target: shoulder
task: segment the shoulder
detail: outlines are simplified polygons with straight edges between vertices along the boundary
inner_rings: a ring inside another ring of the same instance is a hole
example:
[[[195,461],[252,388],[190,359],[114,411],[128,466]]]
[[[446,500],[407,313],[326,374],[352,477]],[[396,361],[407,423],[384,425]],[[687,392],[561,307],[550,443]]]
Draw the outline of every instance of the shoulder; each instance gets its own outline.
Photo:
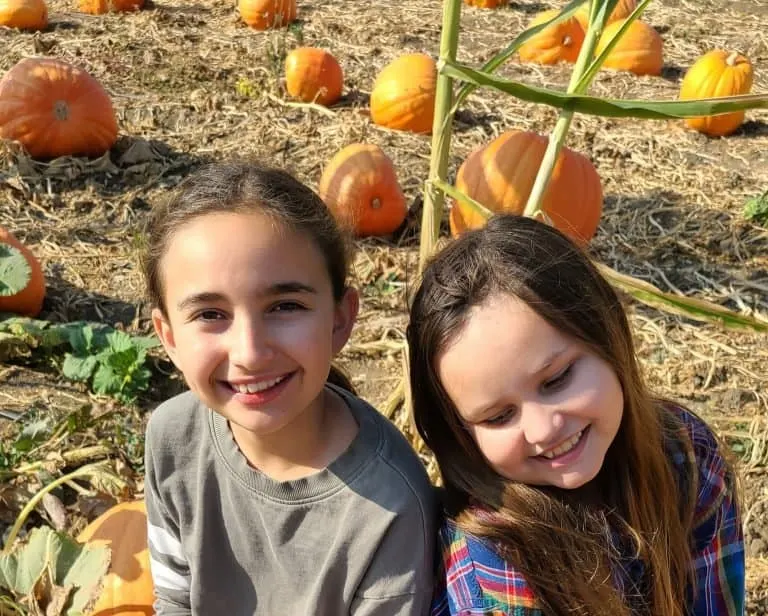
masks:
[[[146,430],[146,443],[147,453],[151,453],[153,458],[161,458],[172,456],[194,455],[195,450],[199,450],[200,444],[207,430],[208,409],[192,392],[186,391],[165,401],[151,413]]]
[[[362,478],[366,481],[372,481],[380,495],[390,494],[389,503],[396,508],[409,505],[415,501],[419,502],[426,515],[433,516],[436,510],[436,500],[435,489],[431,483],[424,464],[408,441],[395,425],[364,400],[344,391],[343,396],[359,421],[368,422],[377,436],[370,440],[371,456]]]
[[[441,574],[443,578],[440,582],[445,590],[445,598],[453,613],[474,609],[504,610],[504,613],[517,614],[540,614],[537,608],[532,589],[522,574],[510,563],[504,560],[488,542],[466,533],[450,520],[445,520],[441,526],[438,535],[438,546],[441,557]]]
[[[721,449],[721,445],[714,433],[704,420],[691,410],[672,403],[665,403],[664,408],[680,422],[679,436],[681,443],[676,450],[672,450],[673,462],[680,473],[686,472],[693,475],[696,494],[696,504],[694,516],[694,524],[702,523],[719,509],[724,499],[731,499],[735,486],[734,470]]]

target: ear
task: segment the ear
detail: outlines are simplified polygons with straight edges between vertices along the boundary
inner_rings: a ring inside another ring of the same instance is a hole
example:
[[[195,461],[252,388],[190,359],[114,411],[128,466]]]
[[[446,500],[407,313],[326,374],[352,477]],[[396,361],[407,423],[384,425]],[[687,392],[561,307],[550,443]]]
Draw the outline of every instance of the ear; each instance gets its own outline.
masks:
[[[153,325],[156,333],[166,352],[173,363],[179,368],[177,357],[175,341],[172,329],[169,321],[159,308],[154,308],[151,313]]]
[[[349,287],[345,290],[344,297],[337,303],[334,310],[333,345],[333,354],[338,353],[348,341],[359,311],[359,296],[358,292],[355,288]]]

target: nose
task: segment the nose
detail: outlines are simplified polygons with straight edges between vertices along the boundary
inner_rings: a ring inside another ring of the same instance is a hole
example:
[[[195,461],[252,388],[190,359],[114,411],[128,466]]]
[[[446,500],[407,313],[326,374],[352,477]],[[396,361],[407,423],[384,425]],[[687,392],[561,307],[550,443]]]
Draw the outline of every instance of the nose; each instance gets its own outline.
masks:
[[[532,402],[523,405],[521,411],[521,425],[526,441],[530,444],[545,448],[552,446],[563,433],[565,421],[561,412],[549,406]]]
[[[275,354],[269,330],[260,319],[252,318],[242,318],[230,329],[229,348],[229,358],[232,363],[248,370],[254,370],[262,367],[273,358]]]

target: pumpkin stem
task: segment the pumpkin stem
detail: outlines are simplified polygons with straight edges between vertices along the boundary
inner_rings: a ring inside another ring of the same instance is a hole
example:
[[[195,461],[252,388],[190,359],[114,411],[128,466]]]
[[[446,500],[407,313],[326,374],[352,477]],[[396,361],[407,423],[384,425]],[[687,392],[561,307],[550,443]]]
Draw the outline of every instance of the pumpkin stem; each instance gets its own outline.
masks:
[[[371,205],[372,209],[377,210],[375,209],[380,209],[382,206],[381,200],[377,197],[371,201]]]
[[[736,61],[739,55],[737,52],[731,52],[730,54],[725,61],[727,65],[732,67],[736,65]]]
[[[572,37],[569,35],[567,35],[563,38],[562,45],[567,47],[572,45],[573,41]]]
[[[66,102],[67,101],[59,100],[54,103],[54,115],[56,119],[60,121],[66,121],[69,117],[69,108]]]

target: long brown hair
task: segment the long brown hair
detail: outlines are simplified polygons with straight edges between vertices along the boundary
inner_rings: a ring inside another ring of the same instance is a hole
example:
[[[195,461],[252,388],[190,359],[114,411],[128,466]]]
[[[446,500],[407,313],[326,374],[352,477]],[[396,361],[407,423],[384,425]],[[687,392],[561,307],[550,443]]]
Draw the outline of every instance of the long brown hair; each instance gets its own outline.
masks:
[[[147,243],[141,259],[147,294],[151,304],[166,314],[163,283],[160,265],[172,237],[182,227],[198,217],[219,213],[263,213],[290,229],[302,233],[312,241],[324,257],[334,299],[339,302],[347,289],[352,253],[350,239],[337,224],[332,214],[317,194],[286,171],[265,165],[257,161],[234,161],[204,166],[185,179],[171,198],[153,208],[146,225]],[[354,393],[354,388],[346,374],[337,365],[332,365],[327,381]]]
[[[647,392],[636,358],[629,323],[618,296],[582,250],[554,228],[529,218],[508,215],[493,217],[483,229],[466,233],[431,260],[412,302],[407,338],[410,350],[410,376],[415,424],[422,438],[436,456],[445,486],[447,511],[466,532],[493,541],[501,552],[529,581],[543,612],[560,616],[648,614],[654,616],[683,616],[691,573],[690,541],[696,490],[693,472],[688,486],[680,486],[664,445],[679,434],[680,422]],[[458,412],[437,376],[436,359],[463,327],[469,310],[496,293],[510,294],[522,300],[559,331],[578,340],[613,367],[624,391],[624,411],[618,434],[610,446],[600,473],[586,489],[568,490],[515,483],[495,473],[460,422]],[[635,588],[621,587],[621,568],[627,565],[627,553],[645,563],[644,583]],[[597,493],[599,502],[587,495]]]

